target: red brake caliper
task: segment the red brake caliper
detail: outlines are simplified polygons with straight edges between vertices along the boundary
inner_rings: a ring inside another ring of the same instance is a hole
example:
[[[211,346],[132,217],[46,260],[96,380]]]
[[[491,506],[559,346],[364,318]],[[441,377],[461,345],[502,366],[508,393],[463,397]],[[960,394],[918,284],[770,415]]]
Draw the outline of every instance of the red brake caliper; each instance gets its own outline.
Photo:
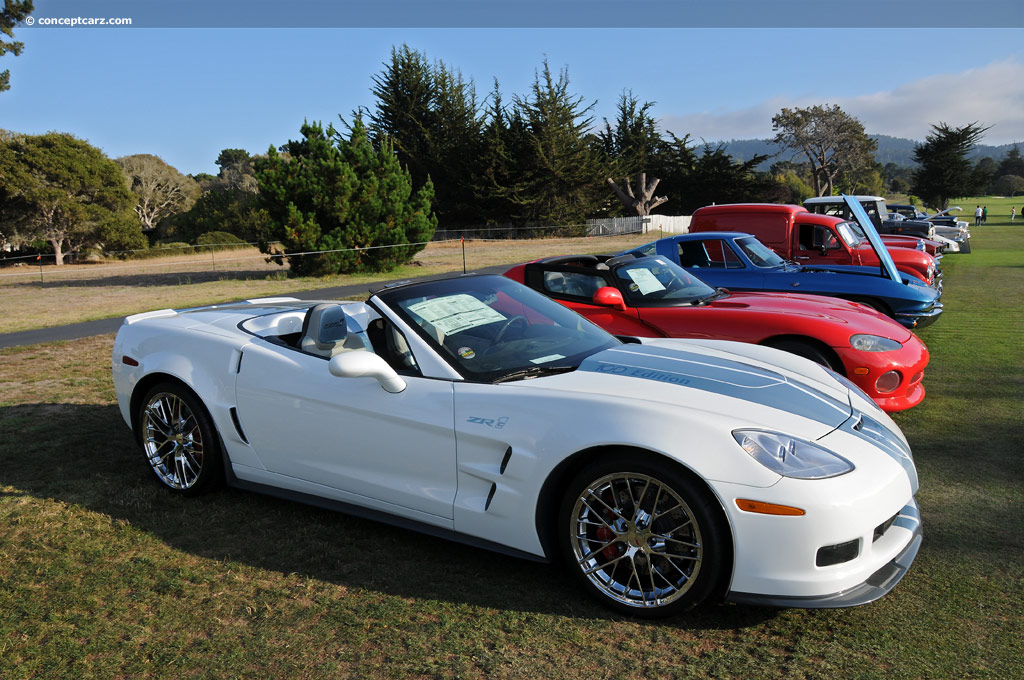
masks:
[[[615,542],[610,544],[602,550],[603,556],[608,560],[612,560],[620,556],[623,551],[623,545],[619,542]],[[615,534],[608,526],[602,525],[595,532],[598,539],[604,542],[610,541],[615,538]],[[615,521],[615,515],[609,511],[605,510],[602,513],[606,522],[611,523]]]

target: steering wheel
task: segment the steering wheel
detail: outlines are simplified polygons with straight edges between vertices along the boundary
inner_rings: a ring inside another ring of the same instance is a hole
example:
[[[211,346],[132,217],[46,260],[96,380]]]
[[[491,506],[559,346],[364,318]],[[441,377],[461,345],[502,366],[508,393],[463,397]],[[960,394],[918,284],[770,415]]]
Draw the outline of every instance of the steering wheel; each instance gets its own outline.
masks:
[[[514,315],[507,320],[495,335],[491,343],[492,347],[501,343],[507,331],[514,325],[519,325],[523,330],[529,325],[527,319],[521,315]]]

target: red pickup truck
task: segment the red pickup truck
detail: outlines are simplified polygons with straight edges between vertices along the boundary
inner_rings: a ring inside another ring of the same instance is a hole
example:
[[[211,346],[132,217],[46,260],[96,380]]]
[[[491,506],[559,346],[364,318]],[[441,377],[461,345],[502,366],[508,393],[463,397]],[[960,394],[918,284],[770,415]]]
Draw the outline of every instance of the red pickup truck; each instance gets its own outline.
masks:
[[[693,213],[689,232],[724,231],[751,233],[784,258],[808,264],[880,266],[879,259],[858,222],[809,212],[801,206],[785,204],[752,204],[725,204],[702,207]],[[936,259],[925,251],[888,245],[888,250],[897,269],[934,286],[940,274]]]

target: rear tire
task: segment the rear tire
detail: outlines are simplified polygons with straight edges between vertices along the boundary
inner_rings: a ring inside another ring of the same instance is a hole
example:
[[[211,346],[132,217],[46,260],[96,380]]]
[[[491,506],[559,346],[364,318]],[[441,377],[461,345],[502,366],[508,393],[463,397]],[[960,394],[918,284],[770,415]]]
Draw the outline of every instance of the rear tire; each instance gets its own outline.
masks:
[[[604,605],[620,613],[641,618],[656,618],[674,615],[693,608],[715,592],[725,573],[730,549],[728,528],[717,500],[703,484],[666,460],[623,453],[609,456],[585,467],[569,482],[558,513],[557,532],[562,560],[584,588]]]

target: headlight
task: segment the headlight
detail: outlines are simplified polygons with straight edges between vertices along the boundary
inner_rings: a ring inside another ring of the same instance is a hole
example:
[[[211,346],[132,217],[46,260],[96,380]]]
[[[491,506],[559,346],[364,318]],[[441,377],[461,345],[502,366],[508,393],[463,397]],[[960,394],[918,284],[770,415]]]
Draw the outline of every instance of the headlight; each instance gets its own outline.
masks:
[[[902,348],[902,343],[885,337],[866,334],[857,334],[850,337],[850,344],[854,349],[871,352],[894,351]]]
[[[838,476],[856,469],[851,462],[826,449],[815,444],[779,433],[757,430],[737,430],[732,433],[737,442],[750,456],[769,469],[783,476],[798,479],[820,479]]]

